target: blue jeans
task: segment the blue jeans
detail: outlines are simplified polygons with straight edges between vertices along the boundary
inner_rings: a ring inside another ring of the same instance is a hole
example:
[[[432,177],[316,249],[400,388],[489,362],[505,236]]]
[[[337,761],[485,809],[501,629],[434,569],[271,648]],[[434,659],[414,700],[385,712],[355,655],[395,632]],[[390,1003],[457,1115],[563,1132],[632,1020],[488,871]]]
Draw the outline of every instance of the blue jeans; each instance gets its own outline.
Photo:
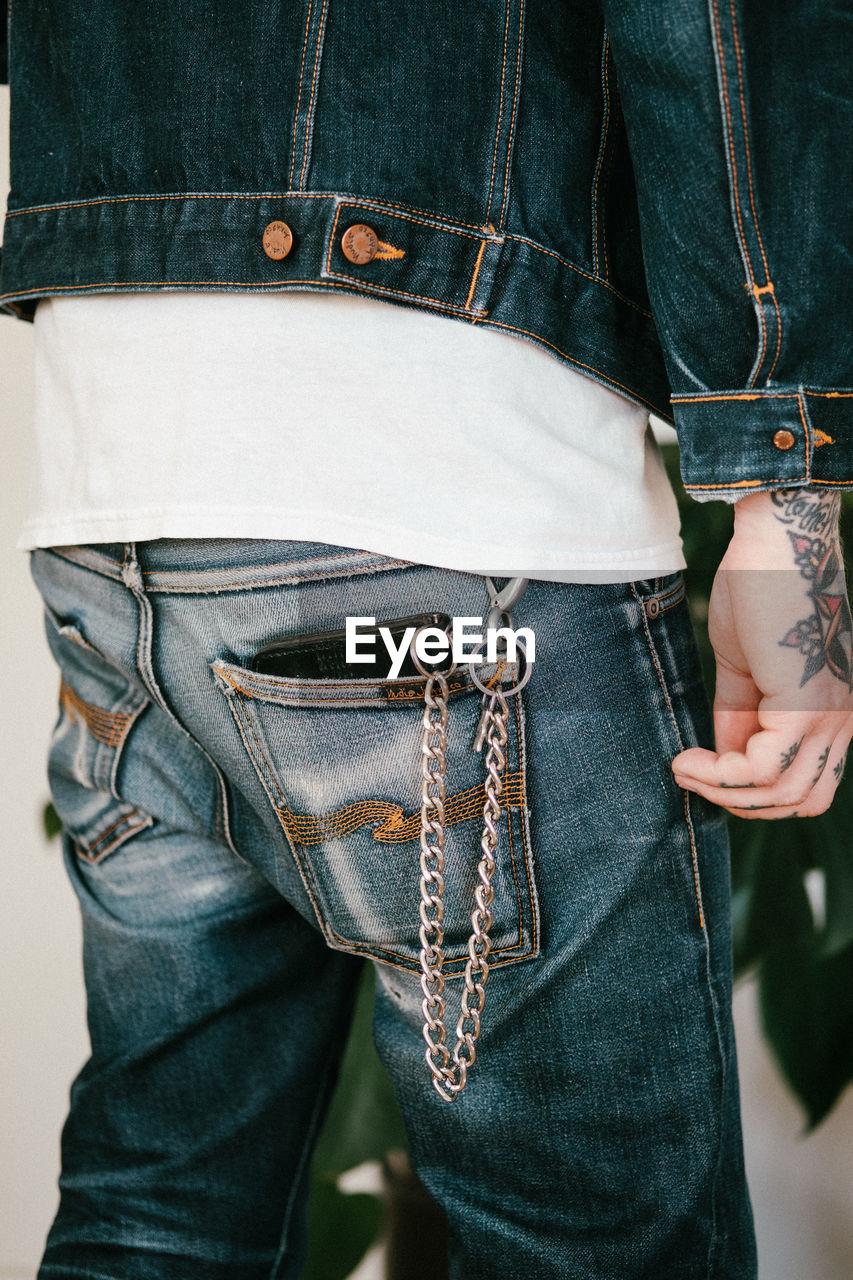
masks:
[[[608,586],[530,582],[514,612],[515,624],[534,628],[537,654],[531,682],[510,705],[505,807],[499,825],[492,956],[482,1034],[467,1089],[451,1106],[436,1097],[424,1059],[418,941],[421,684],[416,680],[303,680],[258,675],[248,668],[253,652],[276,637],[339,628],[347,615],[484,614],[488,605],[483,578],[341,547],[286,541],[167,540],[39,550],[31,558],[63,684],[48,768],[68,869],[82,908],[91,1057],[74,1083],[62,1147],[61,1204],[48,1240],[39,1280],[291,1280],[304,1264],[307,1167],[344,1043],[361,956],[376,964],[375,1044],[394,1082],[418,1174],[449,1216],[451,1275],[459,1280],[750,1279],[755,1269],[751,1216],[744,1178],[732,1023],[728,853],[723,813],[675,786],[668,763],[682,747],[711,739],[708,711],[681,576]],[[458,976],[463,967],[482,822],[483,756],[471,751],[480,700],[465,671],[447,707],[446,970]],[[461,983],[446,984],[451,1032]]]

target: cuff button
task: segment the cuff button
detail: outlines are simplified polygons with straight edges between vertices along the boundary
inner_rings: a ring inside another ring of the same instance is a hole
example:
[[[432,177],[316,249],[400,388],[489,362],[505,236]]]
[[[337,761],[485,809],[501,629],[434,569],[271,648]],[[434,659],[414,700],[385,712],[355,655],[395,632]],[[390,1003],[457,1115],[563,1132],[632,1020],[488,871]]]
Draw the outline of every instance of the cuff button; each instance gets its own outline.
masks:
[[[795,439],[794,435],[790,430],[784,429],[777,430],[773,437],[773,443],[777,449],[784,451],[791,449],[795,443]]]
[[[294,241],[290,227],[283,221],[273,221],[268,224],[263,233],[262,243],[264,251],[269,258],[276,261],[284,259],[290,252]]]
[[[341,248],[344,255],[349,261],[357,265],[363,265],[372,261],[378,251],[378,237],[372,228],[364,224],[355,224],[347,229],[344,233],[341,240]]]

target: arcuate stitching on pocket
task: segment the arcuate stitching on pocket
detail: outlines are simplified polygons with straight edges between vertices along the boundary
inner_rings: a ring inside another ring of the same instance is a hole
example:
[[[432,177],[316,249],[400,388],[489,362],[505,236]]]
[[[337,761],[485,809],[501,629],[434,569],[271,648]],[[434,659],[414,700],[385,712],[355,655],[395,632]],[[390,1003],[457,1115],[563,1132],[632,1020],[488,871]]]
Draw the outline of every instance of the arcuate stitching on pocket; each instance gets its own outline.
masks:
[[[306,867],[298,852],[299,846],[319,843],[329,835],[346,835],[375,818],[383,818],[387,834],[373,837],[393,840],[417,840],[420,829],[420,813],[404,820],[398,829],[411,825],[411,835],[396,835],[402,807],[389,801],[369,800],[358,801],[322,817],[293,814],[282,793],[268,754],[245,705],[253,699],[232,680],[227,680],[232,692],[226,694],[233,707],[238,728],[248,753],[255,760],[263,784],[286,836],[314,911],[324,931],[343,949],[382,957],[388,965],[412,972],[411,962],[397,965],[390,957],[403,961],[408,958],[398,951],[372,943],[357,944],[337,933],[323,914]],[[509,812],[505,809],[508,848],[516,898],[518,941],[494,948],[492,955],[506,957],[493,961],[493,967],[526,959],[537,953],[537,921],[528,846],[523,818],[526,808],[522,774],[510,774],[505,783],[505,797],[521,810],[525,865],[531,911],[531,947],[521,955],[504,955],[517,949],[523,939],[523,914]],[[477,787],[458,793],[447,801],[448,813],[455,799],[467,810],[450,820],[460,822],[480,811],[476,797],[485,798],[484,788]],[[517,698],[513,702],[520,753],[522,729]],[[463,956],[448,962],[447,976],[457,976],[451,965],[464,965]],[[254,744],[254,751],[247,735],[247,727]]]
[[[119,748],[130,726],[138,713],[106,710],[86,701],[79,696],[63,676],[60,685],[60,701],[75,724],[79,717],[83,720],[92,736],[107,747]]]
[[[153,817],[134,807],[130,812],[124,814],[113,822],[95,840],[85,844],[71,834],[71,838],[80,856],[87,862],[94,865],[98,863],[137,831],[153,825]]]
[[[684,750],[684,745],[662,669],[650,631],[647,618],[646,603],[631,582],[630,587],[639,607],[640,616],[648,648],[665,703],[673,728],[679,750]],[[694,887],[700,926],[704,932],[705,921],[698,862],[697,845],[688,792],[682,790],[683,807],[690,848]]]

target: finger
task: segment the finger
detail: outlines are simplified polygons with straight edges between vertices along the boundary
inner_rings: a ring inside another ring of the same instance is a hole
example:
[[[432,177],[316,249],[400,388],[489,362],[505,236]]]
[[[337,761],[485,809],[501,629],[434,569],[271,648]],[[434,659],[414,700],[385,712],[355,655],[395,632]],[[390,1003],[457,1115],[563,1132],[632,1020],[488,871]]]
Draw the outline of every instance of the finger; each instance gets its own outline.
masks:
[[[711,786],[728,788],[745,787],[773,787],[782,775],[793,766],[808,735],[815,732],[818,721],[812,714],[771,716],[759,714],[758,729],[749,736],[743,750],[726,750],[715,752],[695,747],[674,758],[673,769],[677,776]],[[742,734],[743,726],[737,726],[736,733]]]
[[[843,775],[851,737],[851,731],[845,731],[837,736],[831,747],[826,767],[821,777],[799,808],[799,816],[815,816],[826,811],[833,800]]]
[[[771,807],[788,806],[795,807],[804,802],[823,775],[829,760],[833,739],[818,732],[795,741],[780,751],[780,744],[790,739],[777,733],[764,732],[754,736],[747,745],[747,753],[728,753],[720,756],[710,770],[713,777],[689,775],[682,771],[675,773],[676,781],[687,789],[696,791],[713,802],[728,808],[736,807],[751,811]]]
[[[727,752],[744,753],[749,739],[762,729],[756,710],[744,710],[728,707],[719,706],[715,703],[714,712],[715,744],[718,755]]]

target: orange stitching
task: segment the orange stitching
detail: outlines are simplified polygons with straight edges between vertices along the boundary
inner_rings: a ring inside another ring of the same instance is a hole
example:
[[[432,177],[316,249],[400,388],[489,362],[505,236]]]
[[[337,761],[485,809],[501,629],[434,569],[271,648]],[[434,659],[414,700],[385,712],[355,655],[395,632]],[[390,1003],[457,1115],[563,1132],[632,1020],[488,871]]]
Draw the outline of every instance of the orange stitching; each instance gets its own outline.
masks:
[[[486,242],[485,238],[481,243],[479,252],[476,261],[469,291],[465,306],[466,311],[471,309],[471,304],[475,289],[476,283],[485,249]]]
[[[382,202],[367,200],[360,201],[350,200],[342,200],[338,207],[330,236],[330,249],[334,243],[334,235],[342,210],[346,208],[359,209],[368,209],[385,213],[388,218],[408,221],[428,226],[445,233],[456,234],[472,240],[480,240],[482,236],[482,228],[479,229],[480,235],[470,233],[440,221],[440,216],[430,217],[415,217],[405,212],[387,212]]]
[[[77,714],[84,721],[92,736],[107,747],[114,748],[120,744],[129,724],[134,718],[133,713],[113,712],[99,707],[84,700],[63,677],[60,684],[60,700],[73,722],[77,723]]]
[[[831,445],[835,443],[834,439],[824,431],[818,428],[814,429],[814,441],[815,449],[826,445]]]
[[[405,256],[405,251],[383,241],[377,240],[379,251],[375,254],[375,258],[385,260],[400,259]]]
[[[403,954],[390,949],[351,941],[338,934],[320,910],[305,869],[297,851],[296,844],[291,838],[282,820],[279,806],[273,805],[286,835],[313,907],[321,924],[345,950],[358,954],[374,955],[378,954],[394,956],[407,963],[399,967],[409,971],[416,968],[416,963]],[[282,806],[287,807],[268,758],[262,747],[250,717],[243,713],[243,694],[234,686],[238,696],[241,715],[234,715],[243,740],[250,757],[255,758],[243,728],[243,721],[247,722],[258,750],[266,766],[270,780],[278,795]],[[460,956],[454,961],[448,961],[448,972],[463,972],[466,957]],[[533,949],[523,955],[496,962],[496,967],[503,963],[509,963],[513,960],[524,960],[535,953],[535,922]],[[517,942],[494,950],[493,954],[498,955],[518,948],[522,942],[521,933]],[[532,890],[528,869],[528,879],[531,895],[531,910],[533,913]],[[458,965],[455,971],[449,966]],[[522,798],[521,808],[526,807]],[[508,826],[510,820],[507,812]]]
[[[263,678],[262,674],[252,672],[252,689],[267,690],[270,694],[283,693],[291,697],[327,689],[338,690],[352,686],[351,680],[344,679],[327,681],[311,680],[309,685],[301,685],[280,676],[277,680]],[[422,696],[426,679],[420,676],[393,679],[365,680],[364,692],[374,688],[383,691],[400,687],[409,695]],[[475,686],[472,680],[464,683],[449,684],[449,692],[454,693],[473,690]],[[254,697],[243,685],[233,684],[249,695]],[[362,687],[358,686],[353,692],[360,693]],[[351,700],[346,700],[342,705],[351,705]],[[330,705],[324,698],[321,705]],[[233,679],[229,676],[229,682],[234,683]]]
[[[690,845],[692,862],[695,894],[699,913],[700,928],[705,929],[705,922],[698,865],[698,857],[692,820],[689,804],[689,793],[684,789],[683,794],[683,804]]]
[[[652,639],[642,602],[633,583],[629,583],[631,591],[640,607],[640,617],[649,650],[668,712],[674,728],[679,747],[683,749],[680,732],[668,691],[665,684],[662,671]],[[699,916],[700,927],[704,930],[705,925],[698,873],[698,864],[696,855],[695,840],[687,799],[687,793],[683,792],[683,800],[694,875],[694,888]]]
[[[101,861],[127,838],[136,831],[152,825],[152,820],[149,816],[136,809],[116,823],[93,844],[86,846],[75,837],[74,841],[80,854],[88,864],[94,865]],[[123,824],[128,824],[126,831],[120,831],[106,847],[100,848],[108,832]],[[137,817],[139,821],[132,821]]]
[[[604,104],[601,139],[595,173],[592,200],[592,215],[593,269],[597,276],[599,270],[598,249],[598,189],[607,143],[610,120],[610,96],[608,70],[609,50],[609,37],[605,36],[602,59],[604,88]]]
[[[292,185],[297,142],[297,128],[301,107],[302,90],[304,82],[303,78],[305,58],[308,40],[313,0],[309,0],[300,66],[299,77],[299,88],[294,119],[292,138],[292,151],[290,171],[288,177],[288,184]]]
[[[519,17],[519,29],[516,59],[514,97],[506,153],[506,161],[504,175],[504,191],[499,219],[499,223],[503,222],[509,188],[509,176],[515,127],[518,96],[520,81],[521,58],[525,4],[525,0],[520,0]]]
[[[753,393],[722,393],[708,396],[674,395],[670,397],[670,403],[675,404],[701,403],[710,401],[733,400],[755,401],[760,400],[770,400],[796,398],[797,393],[766,392],[757,392]]]
[[[626,385],[619,382],[591,365],[574,358],[540,335],[517,326],[490,319],[488,327],[496,327],[505,329],[531,337],[551,348],[571,364],[589,370],[597,375],[610,385],[621,389],[656,413],[661,413],[660,406],[654,404]]]
[[[385,843],[407,843],[417,839],[420,828],[420,811],[406,815],[402,806],[394,802],[363,798],[324,815],[295,814],[283,800],[278,811],[282,823],[294,839],[302,846],[318,845],[329,839],[344,838],[372,821],[380,822],[372,831],[373,840]],[[481,811],[485,797],[484,783],[449,796],[445,804],[445,825],[454,825],[470,820]],[[505,804],[524,808],[521,773],[513,773],[506,777],[504,787]]]
[[[503,115],[503,109],[504,89],[508,41],[508,29],[510,10],[510,0],[506,0],[505,8],[506,12],[505,24],[503,58],[501,76],[499,104],[499,113],[494,146],[489,188],[487,198],[487,216],[490,214],[497,154]]]
[[[14,217],[79,208],[93,207],[105,204],[112,204],[142,202],[158,202],[192,200],[249,200],[314,199],[331,200],[335,198],[335,193],[308,193],[295,190],[288,190],[284,192],[258,193],[181,193],[157,195],[132,195],[67,202],[60,202],[8,211],[5,216],[7,220]]]
[[[7,211],[6,218],[105,204],[126,203],[150,201],[207,200],[295,200],[299,199],[331,201],[342,198],[351,204],[359,204],[358,196],[332,192],[327,193],[307,192],[294,189],[289,189],[283,192],[249,193],[180,193],[164,195],[130,195],[71,202],[62,202]],[[444,217],[433,210],[425,210],[382,198],[382,205],[389,208],[405,210],[429,217]],[[456,226],[466,227],[475,233],[482,230],[482,226],[454,218]],[[368,196],[365,202],[370,202],[373,198]]]
[[[738,226],[750,283],[754,287],[754,277],[743,227],[739,196],[736,158],[734,150],[733,130],[728,88],[728,83],[719,14],[718,0],[712,0],[724,98],[727,133],[728,148],[732,169],[733,188]]]
[[[797,399],[798,407],[801,420],[803,427],[805,439],[805,458],[806,476],[810,477],[810,433],[805,414],[805,408],[802,395],[798,394]]]
[[[791,485],[808,479],[807,474],[797,477],[781,477],[769,479],[742,480],[724,483],[701,483],[685,484],[683,488],[700,490],[713,489],[729,489],[745,487],[755,487],[768,484],[778,484]]]
[[[743,88],[743,67],[737,31],[735,7],[733,0],[730,0],[730,8],[732,32],[738,71],[738,87],[743,127],[747,169],[748,185],[752,215],[765,273],[765,280],[770,282],[770,274],[760,230],[755,206],[748,123]],[[773,285],[768,283],[761,291],[769,290],[773,293]]]
[[[511,233],[507,233],[504,239],[521,242],[541,253],[555,258],[568,268],[580,275],[607,289],[623,302],[648,319],[653,319],[652,313],[641,307],[619,291],[608,281],[583,270],[572,263],[554,251],[544,247],[524,236]]]
[[[742,219],[730,100],[718,5],[718,0],[713,0],[713,8],[724,100],[727,132],[728,150],[732,171],[732,186],[734,197],[736,217],[740,236],[740,240],[749,281],[754,289],[755,284],[754,275]],[[760,329],[761,345],[758,361],[756,365],[756,375],[762,365],[766,351],[766,324],[761,306],[755,310]]]
[[[305,130],[305,145],[303,149],[303,163],[300,175],[299,187],[303,188],[305,173],[309,151],[309,138],[311,127],[317,76],[320,63],[320,57],[327,4],[327,0],[324,0],[318,27],[318,33],[317,46],[315,51],[314,68],[312,76],[311,95],[308,106],[307,119]]]
[[[853,398],[853,392],[843,392],[835,391],[823,393],[815,391],[806,390],[804,393],[807,398],[810,396],[824,398]]]

